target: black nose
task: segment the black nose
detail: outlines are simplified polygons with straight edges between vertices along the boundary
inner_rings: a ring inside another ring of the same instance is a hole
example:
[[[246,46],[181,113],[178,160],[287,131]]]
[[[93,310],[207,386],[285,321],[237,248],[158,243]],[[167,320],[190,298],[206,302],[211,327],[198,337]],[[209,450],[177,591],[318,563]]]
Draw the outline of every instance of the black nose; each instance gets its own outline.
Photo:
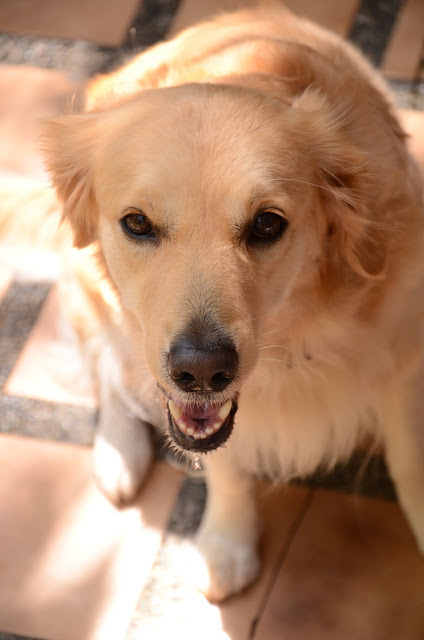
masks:
[[[237,373],[238,365],[238,357],[234,346],[229,343],[219,343],[201,349],[186,338],[182,338],[172,345],[168,355],[168,370],[172,380],[185,392],[216,392],[224,390],[234,379]]]

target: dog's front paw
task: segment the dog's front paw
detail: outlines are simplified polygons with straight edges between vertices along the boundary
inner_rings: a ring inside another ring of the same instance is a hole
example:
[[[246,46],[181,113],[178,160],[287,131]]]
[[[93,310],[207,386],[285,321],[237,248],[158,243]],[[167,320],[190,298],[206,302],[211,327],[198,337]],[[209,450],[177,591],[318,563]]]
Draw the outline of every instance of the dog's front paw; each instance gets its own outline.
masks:
[[[144,441],[138,446],[133,446],[132,450],[125,451],[125,453],[111,444],[99,434],[95,441],[93,452],[93,469],[95,477],[100,488],[103,492],[115,505],[120,506],[133,502],[140,490],[152,460],[152,450],[150,445]]]
[[[197,548],[205,564],[204,572],[199,572],[202,582],[199,586],[209,600],[213,602],[217,602],[237,593],[255,581],[260,571],[260,561],[255,545],[235,540],[223,534],[216,532],[200,532],[196,541]]]

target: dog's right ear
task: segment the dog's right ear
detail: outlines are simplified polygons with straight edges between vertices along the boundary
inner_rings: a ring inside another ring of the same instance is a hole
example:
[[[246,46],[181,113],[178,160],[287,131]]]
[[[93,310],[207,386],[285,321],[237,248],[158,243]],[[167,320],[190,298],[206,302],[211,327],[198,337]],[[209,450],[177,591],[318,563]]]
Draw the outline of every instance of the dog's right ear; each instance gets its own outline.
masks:
[[[69,222],[73,232],[75,246],[82,249],[96,239],[98,209],[93,186],[93,174],[94,152],[98,130],[98,116],[89,114],[81,115],[65,116],[48,122],[45,126],[44,137],[44,149],[46,160],[46,165],[59,198],[63,205],[62,220]]]

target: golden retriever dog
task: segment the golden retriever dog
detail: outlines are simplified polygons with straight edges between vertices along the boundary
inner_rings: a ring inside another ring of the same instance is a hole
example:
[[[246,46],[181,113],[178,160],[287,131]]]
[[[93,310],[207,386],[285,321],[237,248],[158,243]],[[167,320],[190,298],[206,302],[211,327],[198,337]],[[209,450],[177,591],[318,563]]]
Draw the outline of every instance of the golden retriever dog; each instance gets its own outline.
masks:
[[[61,117],[47,124],[45,149],[49,171],[75,244],[63,299],[96,375],[101,409],[94,451],[94,471],[103,490],[115,504],[132,501],[142,485],[153,455],[147,423],[166,431],[174,447],[203,462],[209,496],[196,543],[209,572],[205,592],[211,600],[220,600],[253,582],[261,568],[257,550],[260,528],[255,501],[254,478],[262,474],[285,482],[348,458],[357,445],[370,438],[382,447],[401,502],[420,548],[424,552],[424,459],[423,372],[424,235],[422,185],[384,84],[357,51],[332,33],[296,17],[283,8],[245,10],[196,26],[140,55],[120,71],[96,79],[87,89],[83,112]]]

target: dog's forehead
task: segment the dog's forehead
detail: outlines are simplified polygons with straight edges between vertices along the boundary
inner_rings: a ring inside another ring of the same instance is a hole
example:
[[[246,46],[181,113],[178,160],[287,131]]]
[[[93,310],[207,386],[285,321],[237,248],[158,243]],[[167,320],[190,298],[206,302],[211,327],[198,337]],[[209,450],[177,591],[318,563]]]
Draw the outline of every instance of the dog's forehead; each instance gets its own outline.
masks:
[[[191,158],[196,154],[206,158],[209,153],[224,153],[228,155],[233,148],[247,156],[250,146],[259,147],[265,154],[266,148],[271,152],[278,129],[276,120],[287,107],[273,103],[257,92],[230,86],[200,85],[183,85],[183,86],[144,92],[131,104],[125,106],[121,113],[116,112],[119,133],[112,141],[111,150],[114,154],[116,149],[124,145],[127,153],[146,161],[150,158],[155,159],[159,156],[178,154],[180,163]]]
[[[113,184],[114,192],[105,194],[106,199],[124,196],[133,206],[142,195],[150,197],[193,198],[196,194],[202,198],[205,192],[217,194],[236,191],[249,197],[249,192],[259,185],[272,182],[278,165],[280,173],[289,172],[291,163],[290,155],[296,155],[295,133],[288,124],[284,127],[284,116],[288,109],[284,104],[277,104],[256,92],[235,87],[189,85],[182,87],[147,92],[116,114],[118,132],[106,140],[101,156],[102,160],[103,191]],[[103,180],[108,171],[113,175]]]

